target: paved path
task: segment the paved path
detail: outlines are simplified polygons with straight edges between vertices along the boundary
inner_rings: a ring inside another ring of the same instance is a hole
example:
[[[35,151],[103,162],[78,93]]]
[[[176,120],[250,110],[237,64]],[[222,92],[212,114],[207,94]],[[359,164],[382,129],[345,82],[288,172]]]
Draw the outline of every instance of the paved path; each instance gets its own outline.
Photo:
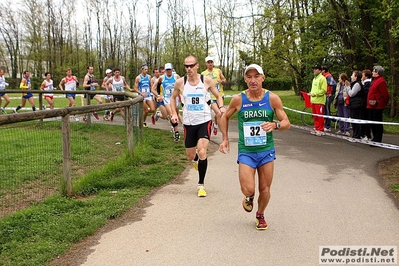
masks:
[[[191,167],[183,173],[182,182],[177,182],[164,186],[149,197],[141,219],[128,221],[127,224],[98,236],[96,242],[87,248],[88,256],[76,261],[76,265],[98,266],[103,265],[290,265],[318,265],[318,249],[320,245],[399,245],[399,213],[397,205],[381,184],[377,171],[377,163],[384,159],[399,155],[397,151],[370,147],[366,145],[328,137],[317,137],[297,128],[289,131],[274,133],[277,153],[275,164],[275,175],[272,187],[272,196],[265,215],[270,229],[258,232],[255,228],[255,213],[245,213],[241,206],[242,196],[239,187],[236,162],[237,144],[237,133],[231,133],[232,145],[230,154],[224,155],[217,151],[209,156],[209,166],[205,183],[209,196],[205,198],[198,198],[196,194],[197,172]],[[398,144],[399,140],[397,136],[383,136],[388,143]],[[155,127],[168,128],[167,124],[160,122]],[[220,144],[221,138],[219,133],[213,140]],[[233,122],[230,129],[236,128]]]

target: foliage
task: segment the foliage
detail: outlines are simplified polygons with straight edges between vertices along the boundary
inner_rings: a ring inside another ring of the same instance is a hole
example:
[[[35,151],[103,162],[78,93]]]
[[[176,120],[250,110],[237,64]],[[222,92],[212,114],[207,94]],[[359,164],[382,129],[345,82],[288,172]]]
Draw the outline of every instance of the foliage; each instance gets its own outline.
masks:
[[[73,2],[66,6],[58,2],[35,1],[13,8],[7,8],[13,4],[8,0],[0,3],[0,19],[4,22],[0,27],[0,61],[7,66],[15,79],[25,68],[31,69],[35,76],[39,76],[46,70],[53,72],[55,81],[63,76],[65,67],[72,67],[77,76],[84,76],[86,65],[94,65],[97,76],[103,76],[105,68],[121,67],[122,73],[131,80],[138,74],[140,65],[145,62],[149,64],[150,70],[167,62],[173,63],[178,73],[184,74],[183,61],[188,54],[196,55],[202,65],[204,56],[213,55],[227,79],[234,82],[242,77],[242,68],[251,63],[259,63],[272,78],[290,76],[295,93],[309,88],[312,80],[312,66],[317,63],[327,65],[334,77],[343,72],[349,73],[353,70],[371,69],[375,65],[381,65],[386,69],[385,76],[390,85],[390,93],[393,100],[390,107],[390,117],[396,116],[399,105],[399,40],[399,5],[397,0],[344,0],[340,1],[328,0],[315,1],[299,0],[277,0],[273,2],[257,0],[246,2],[232,0],[185,2],[181,0],[170,0],[160,9],[167,18],[160,21],[167,29],[159,34],[159,50],[154,51],[155,37],[153,18],[154,3],[133,1],[111,2],[86,1],[83,5],[83,22],[79,21]],[[130,15],[126,18],[119,11],[122,5]],[[47,16],[36,16],[44,11]],[[202,4],[202,8],[197,8],[197,4]],[[145,4],[146,12],[141,11]]]
[[[292,79],[289,77],[273,78],[269,78],[269,77],[264,80],[263,84],[263,88],[266,88],[272,90],[277,90],[281,91],[286,90],[291,90],[292,88]],[[241,90],[245,90],[247,87],[246,82],[245,84],[244,78],[241,78],[237,80],[237,84],[238,86]]]

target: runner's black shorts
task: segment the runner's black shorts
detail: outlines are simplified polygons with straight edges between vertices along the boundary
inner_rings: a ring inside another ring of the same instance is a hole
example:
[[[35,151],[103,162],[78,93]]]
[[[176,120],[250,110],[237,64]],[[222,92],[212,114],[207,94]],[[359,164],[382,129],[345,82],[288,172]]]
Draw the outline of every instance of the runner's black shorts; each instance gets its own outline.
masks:
[[[197,125],[184,125],[185,148],[189,148],[196,147],[199,139],[204,138],[209,140],[211,135],[211,130],[212,122],[210,119],[210,121]]]

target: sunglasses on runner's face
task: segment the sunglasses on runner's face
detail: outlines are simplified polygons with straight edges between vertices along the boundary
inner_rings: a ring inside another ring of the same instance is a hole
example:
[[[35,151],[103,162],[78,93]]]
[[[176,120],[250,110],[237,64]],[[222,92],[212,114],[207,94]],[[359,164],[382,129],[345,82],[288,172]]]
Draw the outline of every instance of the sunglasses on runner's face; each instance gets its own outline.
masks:
[[[184,67],[187,68],[192,68],[196,66],[198,64],[196,63],[192,64],[184,64]]]

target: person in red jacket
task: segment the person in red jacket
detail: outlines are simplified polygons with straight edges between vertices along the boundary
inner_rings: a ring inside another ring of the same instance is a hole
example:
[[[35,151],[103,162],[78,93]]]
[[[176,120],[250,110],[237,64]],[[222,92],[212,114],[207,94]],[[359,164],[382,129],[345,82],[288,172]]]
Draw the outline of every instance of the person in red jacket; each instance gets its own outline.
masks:
[[[383,76],[384,70],[383,66],[374,66],[372,73],[373,78],[367,97],[367,108],[369,111],[369,119],[372,121],[377,121],[382,122],[383,118],[383,112],[387,105],[389,100],[389,94],[386,81]],[[370,128],[372,133],[373,137],[372,141],[378,142],[382,142],[383,128],[383,124],[371,124]]]

